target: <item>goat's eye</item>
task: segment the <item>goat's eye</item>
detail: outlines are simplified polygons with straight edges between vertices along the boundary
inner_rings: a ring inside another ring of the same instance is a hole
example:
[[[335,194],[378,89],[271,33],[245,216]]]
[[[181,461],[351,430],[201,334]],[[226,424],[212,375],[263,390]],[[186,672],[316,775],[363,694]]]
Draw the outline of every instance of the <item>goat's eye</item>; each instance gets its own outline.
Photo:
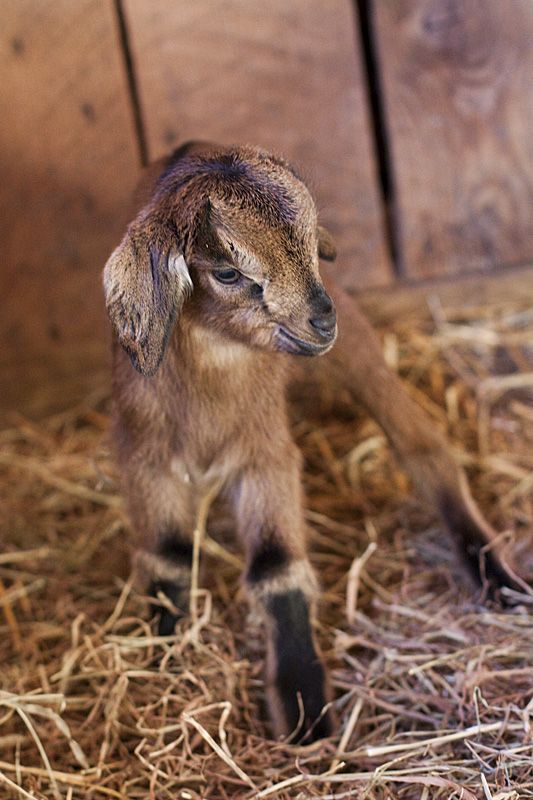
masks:
[[[239,281],[241,277],[241,273],[234,269],[223,269],[219,270],[213,271],[213,274],[216,280],[221,283],[227,285],[235,284]]]

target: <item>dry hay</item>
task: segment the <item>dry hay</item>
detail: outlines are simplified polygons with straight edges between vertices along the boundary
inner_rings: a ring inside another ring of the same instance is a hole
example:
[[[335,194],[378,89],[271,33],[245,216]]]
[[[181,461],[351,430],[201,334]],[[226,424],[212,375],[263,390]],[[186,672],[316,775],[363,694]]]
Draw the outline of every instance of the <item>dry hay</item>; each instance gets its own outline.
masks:
[[[0,435],[0,461],[3,544],[0,559],[0,797],[169,799],[217,798],[489,798],[507,800],[533,796],[532,702],[532,627],[526,603],[507,610],[486,603],[461,572],[449,541],[430,512],[411,494],[377,426],[353,408],[309,422],[296,414],[293,431],[305,454],[311,554],[324,588],[319,631],[332,672],[341,727],[337,739],[302,749],[269,739],[262,706],[262,638],[239,589],[240,557],[222,516],[212,515],[203,549],[204,574],[195,600],[197,612],[192,621],[184,621],[176,640],[156,638],[147,621],[146,602],[129,580],[130,538],[120,507],[106,443],[106,397],[95,394],[85,405],[36,425],[20,418]],[[411,390],[439,425],[448,431],[472,480],[474,492],[492,523],[504,534],[523,575],[530,569],[533,412],[531,407],[533,314],[514,305],[444,313],[434,304],[432,322],[416,317],[383,331],[387,360],[409,379]]]

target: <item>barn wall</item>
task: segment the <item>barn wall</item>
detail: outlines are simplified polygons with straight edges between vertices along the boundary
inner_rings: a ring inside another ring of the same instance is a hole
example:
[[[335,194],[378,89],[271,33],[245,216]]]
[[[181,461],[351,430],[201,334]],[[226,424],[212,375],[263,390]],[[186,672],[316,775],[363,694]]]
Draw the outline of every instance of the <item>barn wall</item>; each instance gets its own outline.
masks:
[[[478,269],[491,270],[532,259],[533,251],[533,139],[529,133],[533,124],[533,3],[529,0],[409,0],[374,2],[374,31],[395,181],[400,243],[406,275],[412,278],[466,274]]]
[[[335,234],[340,254],[338,270],[347,288],[355,289],[388,284],[393,276],[386,246],[362,66],[353,8],[347,0],[273,0],[267,4],[245,0],[204,0],[200,2],[157,0],[124,0],[131,47],[137,75],[149,157],[156,158],[180,142],[197,137],[227,144],[249,142],[279,152],[297,163],[312,187],[324,222]]]
[[[101,297],[100,271],[106,257],[122,231],[121,212],[138,172],[138,157],[113,8],[107,0],[45,0],[9,0],[2,4],[0,67],[2,75],[0,95],[0,233],[2,246],[0,342],[0,397],[3,408],[39,409],[56,392],[59,399],[79,377],[81,392],[90,384],[90,371],[105,362],[107,334]]]
[[[529,130],[533,115],[533,13],[529,0],[514,0],[512,15],[499,0],[343,0],[258,3],[254,0],[47,0],[5,0],[1,12],[0,234],[2,238],[0,343],[0,413],[15,409],[31,414],[83,397],[107,369],[108,335],[100,283],[101,268],[124,228],[124,212],[143,157],[152,159],[188,138],[252,142],[280,151],[300,165],[313,187],[323,219],[337,236],[340,254],[338,270],[345,287],[374,292],[431,279],[456,281],[480,271],[508,275],[513,265],[533,260],[532,146]]]

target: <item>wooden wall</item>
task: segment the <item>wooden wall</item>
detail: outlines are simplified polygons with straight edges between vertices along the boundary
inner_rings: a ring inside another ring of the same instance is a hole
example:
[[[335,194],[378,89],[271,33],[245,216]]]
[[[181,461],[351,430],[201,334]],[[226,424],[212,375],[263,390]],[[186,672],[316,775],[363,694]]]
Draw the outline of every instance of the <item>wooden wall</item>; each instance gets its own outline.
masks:
[[[313,187],[323,219],[335,233],[340,251],[338,270],[344,284],[352,290],[377,289],[429,277],[460,276],[482,269],[496,273],[533,257],[532,145],[529,130],[533,115],[533,7],[529,0],[513,0],[512,6],[499,0],[283,0],[93,0],[4,0],[1,11],[0,229],[3,247],[0,332],[0,410],[17,408],[34,413],[88,391],[100,369],[106,369],[107,333],[100,282],[101,269],[124,227],[124,211],[143,158],[153,159],[188,138],[208,138],[227,143],[249,141],[279,151],[299,164]]]
[[[106,0],[6,0],[1,7],[0,172],[0,233],[2,246],[0,343],[0,397],[3,408],[39,409],[46,406],[50,397],[68,396],[77,384],[81,393],[91,386],[91,371],[104,362],[107,347],[105,317],[101,299],[100,272],[105,258],[123,228],[120,212],[132,188],[138,168],[137,147],[132,126],[128,94],[112,5]]]
[[[401,246],[406,275],[413,278],[450,275],[516,264],[533,257],[533,138],[530,133],[533,123],[533,3],[529,0],[378,0],[375,4],[375,42],[378,52],[388,131],[397,191]]]
[[[149,158],[155,158],[185,139],[201,137],[228,144],[242,142],[256,143],[284,154],[301,166],[313,188],[325,223],[333,230],[341,253],[339,269],[347,286],[355,288],[386,284],[393,278],[385,243],[361,61],[352,6],[344,0],[271,0],[267,3],[244,0],[176,0],[169,16],[169,0],[126,0],[125,7],[130,31],[132,52],[139,80],[140,101],[145,120]]]

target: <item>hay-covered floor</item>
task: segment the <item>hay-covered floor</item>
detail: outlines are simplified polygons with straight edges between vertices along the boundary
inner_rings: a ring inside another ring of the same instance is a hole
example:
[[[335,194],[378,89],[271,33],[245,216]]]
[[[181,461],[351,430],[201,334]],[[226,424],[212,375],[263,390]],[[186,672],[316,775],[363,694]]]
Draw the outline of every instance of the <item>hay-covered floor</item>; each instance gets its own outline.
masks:
[[[308,421],[295,411],[294,434],[304,452],[311,553],[324,589],[319,633],[332,673],[340,725],[338,737],[317,747],[299,748],[270,740],[262,706],[262,637],[239,589],[240,556],[223,515],[212,515],[202,553],[203,570],[195,620],[183,623],[176,639],[157,640],[147,620],[147,606],[129,580],[130,536],[120,506],[106,440],[108,402],[101,391],[80,407],[35,425],[19,417],[0,436],[0,798],[112,798],[173,800],[199,798],[446,798],[512,800],[533,796],[533,627],[526,603],[507,610],[482,602],[481,593],[471,586],[434,515],[412,494],[376,425],[354,408]],[[410,382],[411,390],[439,425],[448,431],[472,481],[474,493],[492,524],[503,532],[509,556],[524,577],[531,574],[533,432],[532,369],[533,313],[524,305],[447,311],[432,303],[432,321],[414,317],[382,332],[387,359]]]

